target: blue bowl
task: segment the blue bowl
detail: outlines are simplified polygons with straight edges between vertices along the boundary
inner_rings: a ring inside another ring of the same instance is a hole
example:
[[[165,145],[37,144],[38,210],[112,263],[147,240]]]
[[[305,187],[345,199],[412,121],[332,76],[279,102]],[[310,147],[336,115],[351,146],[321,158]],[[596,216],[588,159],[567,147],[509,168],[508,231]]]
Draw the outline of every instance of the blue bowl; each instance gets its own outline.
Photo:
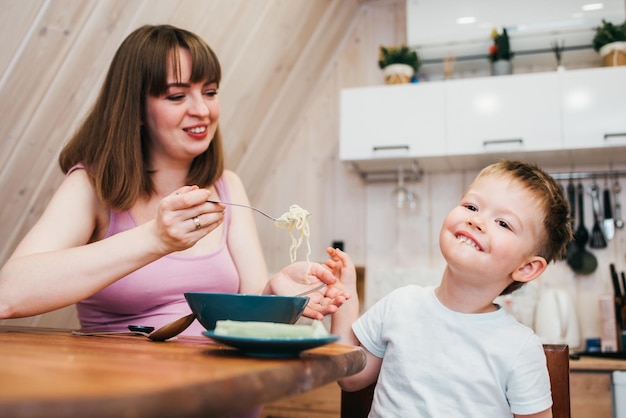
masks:
[[[254,295],[219,293],[195,292],[188,292],[184,294],[188,304],[198,320],[207,330],[215,329],[217,320],[253,321],[283,323],[294,324],[301,315],[308,302],[309,297],[297,296]]]

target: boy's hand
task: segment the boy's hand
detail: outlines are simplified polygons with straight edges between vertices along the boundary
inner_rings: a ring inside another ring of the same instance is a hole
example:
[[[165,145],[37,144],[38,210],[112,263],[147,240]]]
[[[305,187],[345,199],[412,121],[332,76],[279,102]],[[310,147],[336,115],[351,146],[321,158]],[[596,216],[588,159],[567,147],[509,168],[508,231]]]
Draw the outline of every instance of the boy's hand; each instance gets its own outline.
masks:
[[[356,271],[353,263],[348,254],[338,249],[328,247],[327,249],[330,259],[325,262],[326,265],[337,279],[337,282],[332,287],[340,291],[352,293],[356,291]]]

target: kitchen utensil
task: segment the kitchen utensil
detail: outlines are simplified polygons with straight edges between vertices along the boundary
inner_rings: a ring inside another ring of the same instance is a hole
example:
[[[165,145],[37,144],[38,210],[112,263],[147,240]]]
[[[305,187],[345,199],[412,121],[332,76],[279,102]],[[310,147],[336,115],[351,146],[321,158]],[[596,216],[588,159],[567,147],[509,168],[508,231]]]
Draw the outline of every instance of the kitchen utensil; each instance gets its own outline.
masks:
[[[585,275],[593,273],[597,267],[597,260],[594,255],[587,251],[585,247],[589,237],[588,231],[584,225],[584,192],[582,184],[579,183],[577,187],[577,200],[579,215],[579,224],[575,234],[575,239],[577,248],[573,257],[576,257],[580,259],[580,264],[574,263],[576,267],[572,267],[575,273]]]
[[[621,287],[615,265],[611,262],[610,267],[610,268],[612,283],[614,290],[615,297],[621,300],[623,296],[622,292]]]
[[[619,201],[619,197],[618,196],[621,190],[620,185],[617,178],[614,183],[613,188],[615,204],[615,227],[621,230],[624,226],[624,222],[621,218],[621,205]]]
[[[153,332],[155,328],[151,326],[131,325],[129,325],[128,328],[131,332],[138,332],[149,333]]]
[[[623,293],[622,291],[621,307],[622,329],[625,333],[626,331],[626,275],[624,271],[622,271],[621,274],[622,285]],[[622,351],[626,352],[626,347],[622,347]]]
[[[582,262],[581,258],[577,255],[578,246],[575,237],[567,244],[566,255],[568,265],[573,269],[580,269]],[[570,178],[567,188],[567,194],[570,207],[570,213],[572,228],[572,230],[575,230],[576,204],[576,188]]]
[[[150,333],[149,332],[141,331],[131,330],[129,325],[129,331],[82,331],[74,330],[70,332],[75,335],[86,336],[112,335],[139,335],[143,336],[148,337]]]
[[[592,207],[594,222],[591,233],[590,243],[590,247],[595,249],[602,248],[606,248],[607,244],[602,227],[602,222],[600,216],[600,211],[599,188],[597,184],[593,182],[590,188],[590,191],[592,199]]]
[[[612,214],[611,193],[610,188],[605,188],[603,192],[603,206],[604,212],[603,229],[605,236],[608,240],[612,240],[614,236],[615,230],[615,221]]]
[[[212,203],[219,203],[233,206],[237,206],[251,209],[274,221],[277,221],[277,218],[275,218],[257,208],[251,206],[240,204],[222,201],[211,200],[207,200],[207,202]]]
[[[192,313],[167,324],[153,332],[148,335],[148,338],[154,341],[164,341],[174,337],[182,332],[186,329],[193,323],[196,318],[194,313]]]
[[[578,221],[578,226],[576,230],[574,235],[577,246],[579,249],[584,248],[589,238],[589,233],[584,224],[584,201],[583,199],[584,193],[582,184],[579,183],[577,189],[578,210],[579,214]]]
[[[617,325],[620,330],[623,329],[624,325],[622,318],[622,308],[624,305],[624,298],[619,281],[618,275],[614,264],[611,262],[610,267],[611,276],[614,292],[615,313],[616,321]]]
[[[154,331],[154,327],[130,325],[128,327],[129,331],[96,331],[92,332],[72,331],[72,334],[84,336],[111,335],[142,335],[154,341],[164,341],[177,335],[184,331],[195,319],[195,315],[192,313],[176,320]]]

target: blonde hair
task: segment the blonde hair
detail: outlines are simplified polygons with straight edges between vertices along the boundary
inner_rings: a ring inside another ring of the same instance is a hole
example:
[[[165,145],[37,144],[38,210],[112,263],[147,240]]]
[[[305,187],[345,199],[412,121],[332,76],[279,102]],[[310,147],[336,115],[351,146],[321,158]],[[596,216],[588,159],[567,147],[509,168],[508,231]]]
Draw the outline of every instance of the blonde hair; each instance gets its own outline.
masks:
[[[534,164],[521,161],[503,160],[484,168],[474,180],[486,175],[505,175],[518,182],[533,194],[542,209],[544,232],[541,240],[536,245],[537,255],[541,256],[549,263],[555,260],[560,260],[565,257],[567,244],[572,241],[573,235],[569,204],[563,192],[562,188],[553,177]],[[508,294],[521,287],[524,283],[516,282],[506,288],[501,294]]]

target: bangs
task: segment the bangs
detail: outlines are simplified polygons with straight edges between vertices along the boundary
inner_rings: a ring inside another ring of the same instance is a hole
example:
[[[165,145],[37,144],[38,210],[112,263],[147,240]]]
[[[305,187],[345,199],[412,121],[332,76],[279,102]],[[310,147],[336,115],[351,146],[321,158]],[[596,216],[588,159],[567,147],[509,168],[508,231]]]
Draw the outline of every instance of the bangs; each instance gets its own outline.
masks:
[[[216,55],[204,41],[192,33],[179,29],[165,27],[151,35],[155,38],[151,42],[147,42],[146,47],[152,51],[145,51],[144,84],[144,92],[152,97],[160,96],[166,92],[168,87],[167,72],[168,68],[172,68],[175,82],[181,82],[180,75],[180,49],[184,48],[190,52],[192,63],[189,83],[215,83],[219,84],[221,80],[221,68]]]

